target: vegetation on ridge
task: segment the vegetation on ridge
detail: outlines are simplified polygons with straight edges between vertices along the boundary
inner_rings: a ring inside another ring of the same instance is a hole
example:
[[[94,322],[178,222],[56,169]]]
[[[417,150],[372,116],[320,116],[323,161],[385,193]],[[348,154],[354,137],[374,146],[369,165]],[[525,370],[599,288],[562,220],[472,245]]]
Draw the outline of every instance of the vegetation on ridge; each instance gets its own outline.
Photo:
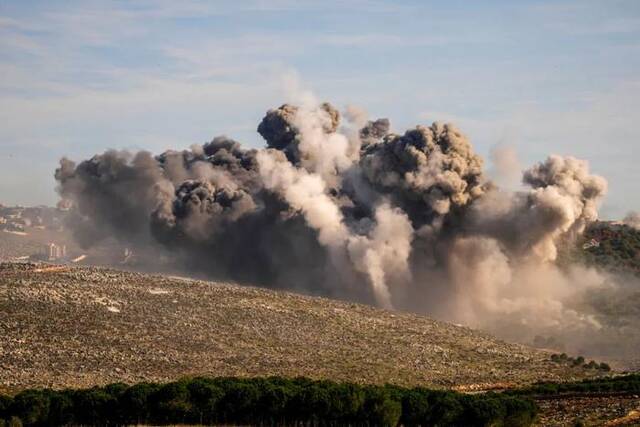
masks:
[[[455,392],[393,386],[362,385],[327,381],[314,381],[306,378],[288,379],[277,377],[244,379],[232,377],[220,378],[197,377],[164,384],[142,383],[131,386],[115,384],[87,389],[54,391],[49,389],[32,389],[23,391],[13,397],[0,396],[0,419],[19,419],[27,426],[53,425],[190,424],[209,424],[295,425],[310,423],[314,425],[381,425],[388,426],[405,425],[528,426],[535,420],[537,409],[534,403],[526,398],[490,393],[479,395],[466,395]]]
[[[570,261],[583,263],[587,265],[618,273],[632,274],[640,277],[640,231],[627,225],[601,221],[597,221],[589,225],[584,232],[573,245],[564,248],[560,255],[563,261]]]

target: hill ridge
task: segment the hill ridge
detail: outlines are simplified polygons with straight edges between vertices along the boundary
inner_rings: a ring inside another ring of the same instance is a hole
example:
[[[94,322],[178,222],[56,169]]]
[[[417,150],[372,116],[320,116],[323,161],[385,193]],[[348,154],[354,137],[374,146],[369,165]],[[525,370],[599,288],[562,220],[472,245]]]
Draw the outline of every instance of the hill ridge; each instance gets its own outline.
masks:
[[[409,313],[393,312],[364,305],[259,288],[91,267],[67,267],[50,269],[41,264],[6,264],[0,264],[0,334],[5,337],[0,345],[0,385],[6,388],[89,386],[111,382],[166,381],[189,375],[299,376],[365,383],[388,383],[445,387],[489,387],[493,384],[520,384],[543,380],[577,379],[589,374],[582,369],[562,366],[550,361],[548,353],[518,344],[506,343],[486,333]]]

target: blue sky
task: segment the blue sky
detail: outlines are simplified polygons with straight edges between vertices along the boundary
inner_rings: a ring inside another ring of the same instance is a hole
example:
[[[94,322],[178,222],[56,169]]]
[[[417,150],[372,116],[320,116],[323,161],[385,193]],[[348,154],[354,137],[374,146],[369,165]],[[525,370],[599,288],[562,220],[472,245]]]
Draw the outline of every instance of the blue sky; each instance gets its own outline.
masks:
[[[423,122],[453,121],[470,137],[478,152],[486,157],[495,144],[514,145],[524,166],[543,159],[550,153],[569,154],[589,160],[592,170],[608,178],[610,190],[601,212],[607,218],[620,217],[630,210],[640,210],[639,185],[640,131],[640,2],[636,1],[345,1],[112,1],[56,1],[0,0],[0,203],[56,203],[52,174],[61,155],[80,160],[108,148],[145,149],[158,152],[168,148],[185,148],[224,133],[256,148],[263,144],[255,129],[265,111],[290,99],[294,83],[341,108],[351,103],[365,108],[372,117],[389,117],[396,132]]]

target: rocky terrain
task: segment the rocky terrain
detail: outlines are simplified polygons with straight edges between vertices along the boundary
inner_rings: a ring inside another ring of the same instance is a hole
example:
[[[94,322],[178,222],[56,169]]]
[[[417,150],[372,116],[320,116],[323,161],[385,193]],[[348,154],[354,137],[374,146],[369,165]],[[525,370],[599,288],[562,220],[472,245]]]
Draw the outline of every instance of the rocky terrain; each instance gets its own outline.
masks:
[[[87,267],[0,263],[0,380],[5,391],[29,387],[83,387],[114,382],[165,381],[188,375],[279,375],[407,385],[425,385],[472,390],[506,387],[541,380],[575,379],[595,373],[550,362],[548,353],[500,341],[484,333],[411,314],[386,311],[366,306],[249,287]]]
[[[636,395],[614,396],[590,396],[586,395],[560,398],[556,397],[545,399],[537,399],[536,402],[540,410],[537,425],[546,427],[555,426],[636,426],[640,425],[640,396]]]

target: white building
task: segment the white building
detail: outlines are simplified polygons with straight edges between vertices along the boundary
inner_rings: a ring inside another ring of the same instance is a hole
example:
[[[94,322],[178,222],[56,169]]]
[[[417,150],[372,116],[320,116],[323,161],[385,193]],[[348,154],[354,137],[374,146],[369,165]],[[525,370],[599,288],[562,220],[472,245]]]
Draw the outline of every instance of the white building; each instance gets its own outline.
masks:
[[[66,257],[66,245],[57,245],[53,243],[50,243],[43,248],[43,254],[45,258],[50,261],[60,260]]]

